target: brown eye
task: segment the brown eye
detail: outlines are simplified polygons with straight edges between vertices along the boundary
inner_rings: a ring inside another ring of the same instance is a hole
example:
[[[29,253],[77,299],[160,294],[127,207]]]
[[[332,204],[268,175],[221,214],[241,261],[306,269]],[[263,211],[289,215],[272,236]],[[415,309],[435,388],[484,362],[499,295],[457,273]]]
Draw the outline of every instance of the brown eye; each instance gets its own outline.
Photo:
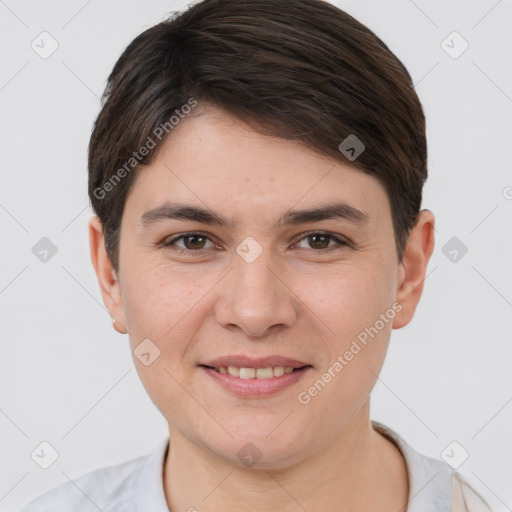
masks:
[[[193,250],[203,249],[207,237],[200,235],[188,235],[183,237],[184,246],[188,249]]]
[[[328,247],[331,237],[327,235],[320,235],[314,234],[316,235],[311,235],[307,237],[309,240],[310,246],[314,247],[312,248],[324,249]]]
[[[177,251],[177,252],[194,254],[194,252],[205,252],[201,250],[210,248],[214,246],[209,237],[201,233],[185,233],[166,241],[165,239],[162,243],[163,246]],[[209,240],[212,245],[208,247],[205,245]]]
[[[318,250],[319,252],[322,250],[328,250],[332,249],[341,248],[350,244],[329,233],[318,232],[314,232],[307,235],[301,239],[297,245],[301,248],[312,249]],[[307,241],[307,246],[300,247],[300,245],[303,241]],[[331,244],[332,241],[335,244]]]

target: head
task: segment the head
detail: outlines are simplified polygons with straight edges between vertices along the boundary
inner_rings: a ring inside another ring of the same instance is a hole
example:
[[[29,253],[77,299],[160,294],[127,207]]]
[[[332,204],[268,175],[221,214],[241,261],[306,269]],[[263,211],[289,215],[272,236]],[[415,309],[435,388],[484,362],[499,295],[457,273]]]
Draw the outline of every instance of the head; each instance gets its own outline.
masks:
[[[264,454],[261,463],[273,467],[297,461],[330,443],[368,405],[369,395],[383,363],[392,329],[409,324],[421,295],[426,266],[433,249],[433,214],[420,210],[427,158],[424,114],[407,70],[375,34],[338,8],[319,0],[205,0],[145,31],[127,47],[111,73],[89,146],[89,195],[96,216],[90,222],[91,254],[104,300],[119,329],[128,332],[137,370],[150,396],[174,430],[197,447],[236,463],[238,449],[251,441]],[[225,389],[207,367],[224,364],[215,359],[233,355],[250,358],[286,357],[305,366],[299,378],[281,391],[258,397],[237,394]],[[151,354],[144,362],[137,355],[138,347]],[[268,436],[292,409],[283,426]]]

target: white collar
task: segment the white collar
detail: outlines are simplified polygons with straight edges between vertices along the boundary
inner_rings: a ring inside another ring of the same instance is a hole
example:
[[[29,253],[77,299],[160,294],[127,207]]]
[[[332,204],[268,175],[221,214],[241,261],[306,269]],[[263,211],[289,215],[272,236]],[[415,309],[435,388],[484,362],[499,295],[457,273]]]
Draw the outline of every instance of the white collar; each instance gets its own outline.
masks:
[[[163,481],[163,467],[169,443],[169,438],[167,437],[159,443],[157,449],[148,457],[142,469],[134,491],[135,499],[135,510],[139,511],[164,512],[170,512],[166,500]]]
[[[440,460],[434,459],[419,453],[415,450],[400,436],[388,427],[376,421],[372,421],[372,427],[395,444],[402,454],[406,464],[409,482],[409,492],[407,512],[450,512],[451,488],[451,476],[453,471],[447,464]]]

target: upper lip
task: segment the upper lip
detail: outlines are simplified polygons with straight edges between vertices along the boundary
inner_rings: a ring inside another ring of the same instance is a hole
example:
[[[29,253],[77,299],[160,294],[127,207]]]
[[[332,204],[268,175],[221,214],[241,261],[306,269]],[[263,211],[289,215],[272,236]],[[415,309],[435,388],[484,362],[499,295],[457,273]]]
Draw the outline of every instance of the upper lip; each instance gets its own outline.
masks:
[[[285,367],[300,368],[304,366],[309,366],[308,364],[295,359],[281,356],[252,357],[241,355],[232,355],[219,357],[199,364],[201,365],[216,368],[231,366],[243,368],[264,368],[281,366]]]

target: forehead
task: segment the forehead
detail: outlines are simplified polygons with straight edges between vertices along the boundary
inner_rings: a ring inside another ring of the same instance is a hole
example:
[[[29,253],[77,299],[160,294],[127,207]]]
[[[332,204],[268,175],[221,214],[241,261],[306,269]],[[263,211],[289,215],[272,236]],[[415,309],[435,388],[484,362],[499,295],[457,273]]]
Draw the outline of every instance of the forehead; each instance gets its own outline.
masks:
[[[384,210],[389,210],[389,203],[383,186],[376,178],[346,163],[316,153],[298,141],[262,135],[244,123],[220,110],[211,109],[183,120],[165,141],[151,164],[140,171],[127,200],[145,212],[173,202],[197,206],[202,209],[229,212],[223,219],[232,224],[236,223],[238,215],[270,216],[273,223],[284,220],[284,213],[293,208],[303,210],[322,205],[344,204],[349,207],[345,211],[355,219],[359,210],[372,222],[381,217]]]

